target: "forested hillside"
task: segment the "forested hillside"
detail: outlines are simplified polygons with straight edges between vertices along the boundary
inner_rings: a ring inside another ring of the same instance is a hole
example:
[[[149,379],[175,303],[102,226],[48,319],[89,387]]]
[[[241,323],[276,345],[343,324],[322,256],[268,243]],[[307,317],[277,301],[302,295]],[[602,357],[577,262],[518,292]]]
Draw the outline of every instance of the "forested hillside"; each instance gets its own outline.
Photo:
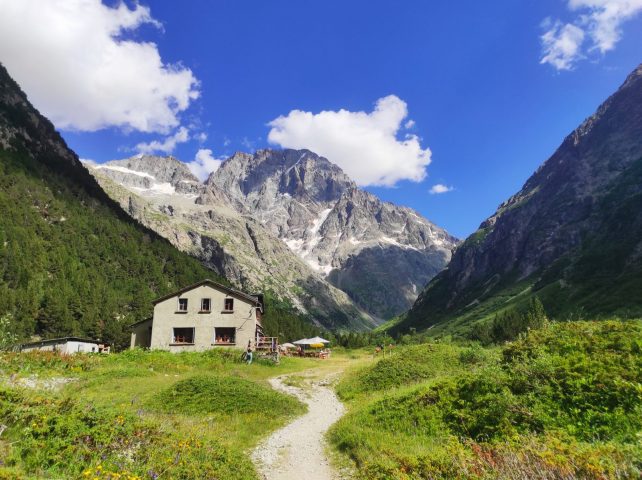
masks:
[[[0,213],[0,316],[11,318],[10,329],[22,339],[37,334],[46,337],[66,335],[83,335],[100,338],[122,345],[127,343],[128,325],[152,314],[151,299],[207,277],[226,282],[195,259],[178,251],[165,240],[135,222],[105,194],[51,124],[30,105],[25,95],[0,65]],[[265,317],[270,330],[282,327],[286,331],[307,332],[310,328],[298,314],[274,297],[273,308]],[[281,324],[275,318],[278,314]]]
[[[120,342],[124,341],[126,325],[150,315],[151,300],[178,287],[214,275],[196,260],[175,250],[169,243],[134,222],[103,192],[56,131],[50,122],[37,113],[4,68],[0,68],[0,220],[0,315],[11,315],[13,328],[21,339],[33,335],[85,335]]]

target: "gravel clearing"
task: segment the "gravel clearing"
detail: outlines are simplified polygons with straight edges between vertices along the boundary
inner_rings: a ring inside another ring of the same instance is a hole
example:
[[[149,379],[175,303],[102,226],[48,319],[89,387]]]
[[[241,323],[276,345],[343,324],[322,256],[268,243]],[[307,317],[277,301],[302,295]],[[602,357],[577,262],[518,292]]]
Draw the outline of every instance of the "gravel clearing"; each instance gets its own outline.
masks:
[[[345,478],[332,467],[326,453],[325,433],[345,412],[344,407],[335,394],[329,384],[330,378],[309,384],[310,388],[301,388],[284,384],[287,375],[270,379],[271,386],[279,391],[292,395],[308,405],[308,412],[274,433],[260,444],[253,452],[252,457],[261,478],[265,480],[339,480]]]

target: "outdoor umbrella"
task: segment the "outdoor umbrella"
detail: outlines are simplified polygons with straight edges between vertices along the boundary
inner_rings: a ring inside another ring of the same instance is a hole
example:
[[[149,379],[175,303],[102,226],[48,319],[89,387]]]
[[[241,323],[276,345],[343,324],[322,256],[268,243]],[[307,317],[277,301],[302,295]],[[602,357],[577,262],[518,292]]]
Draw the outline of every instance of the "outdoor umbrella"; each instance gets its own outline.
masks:
[[[308,340],[310,344],[327,344],[331,342],[320,337],[317,336],[306,340]]]

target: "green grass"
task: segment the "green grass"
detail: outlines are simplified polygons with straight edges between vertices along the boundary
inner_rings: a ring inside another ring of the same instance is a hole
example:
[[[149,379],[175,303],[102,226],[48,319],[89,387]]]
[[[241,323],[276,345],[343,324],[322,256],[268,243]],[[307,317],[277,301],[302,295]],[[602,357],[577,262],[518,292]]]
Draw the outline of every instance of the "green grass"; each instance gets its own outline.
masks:
[[[353,462],[361,479],[511,478],[639,478],[642,468],[642,322],[605,321],[555,323],[533,330],[499,349],[487,350],[477,346],[465,347],[442,343],[399,348],[393,356],[347,375],[339,385],[338,392],[348,403],[349,413],[332,428],[329,437],[332,445]]]
[[[462,371],[462,365],[459,361],[460,355],[468,349],[448,344],[432,343],[398,348],[387,354],[387,356],[366,369],[348,374],[339,384],[337,390],[340,397],[345,400],[349,400],[361,394],[380,391],[386,391],[393,388],[414,384],[428,380],[457,374]],[[488,356],[493,355],[489,349]]]
[[[168,413],[197,414],[215,414],[225,416],[243,414],[250,414],[289,411],[293,414],[300,414],[304,412],[301,403],[291,397],[285,396],[268,387],[246,379],[225,375],[197,375],[177,382],[170,387],[158,393],[149,405],[154,409]]]
[[[257,478],[247,453],[262,438],[305,410],[305,406],[292,397],[271,390],[266,378],[315,367],[316,361],[285,357],[279,366],[260,361],[248,366],[239,361],[240,353],[234,350],[173,354],[166,352],[134,350],[106,356],[91,355],[61,356],[52,353],[0,354],[0,369],[5,379],[69,377],[76,379],[58,392],[20,388],[15,383],[0,385],[0,419],[9,427],[0,438],[0,478],[134,478],[149,479],[162,474],[161,478],[193,479],[212,478],[247,480]],[[339,356],[333,362],[343,361],[345,357]]]

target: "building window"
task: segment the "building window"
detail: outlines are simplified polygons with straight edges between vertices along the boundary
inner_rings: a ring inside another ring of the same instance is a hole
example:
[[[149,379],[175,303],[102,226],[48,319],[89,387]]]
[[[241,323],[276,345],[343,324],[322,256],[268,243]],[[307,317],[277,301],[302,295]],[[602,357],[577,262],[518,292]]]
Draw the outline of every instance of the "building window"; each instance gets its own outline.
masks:
[[[231,345],[235,344],[235,340],[236,328],[230,328],[217,327],[214,332],[215,336],[215,345]]]
[[[211,310],[211,299],[209,298],[202,298],[201,301],[201,309],[200,311],[204,313],[209,313]]]
[[[194,328],[173,328],[173,333],[172,344],[194,344]]]
[[[230,312],[234,310],[234,299],[232,298],[225,298],[224,305],[224,311]]]
[[[181,312],[187,312],[188,306],[188,299],[184,298],[179,298],[178,301],[178,311]]]

